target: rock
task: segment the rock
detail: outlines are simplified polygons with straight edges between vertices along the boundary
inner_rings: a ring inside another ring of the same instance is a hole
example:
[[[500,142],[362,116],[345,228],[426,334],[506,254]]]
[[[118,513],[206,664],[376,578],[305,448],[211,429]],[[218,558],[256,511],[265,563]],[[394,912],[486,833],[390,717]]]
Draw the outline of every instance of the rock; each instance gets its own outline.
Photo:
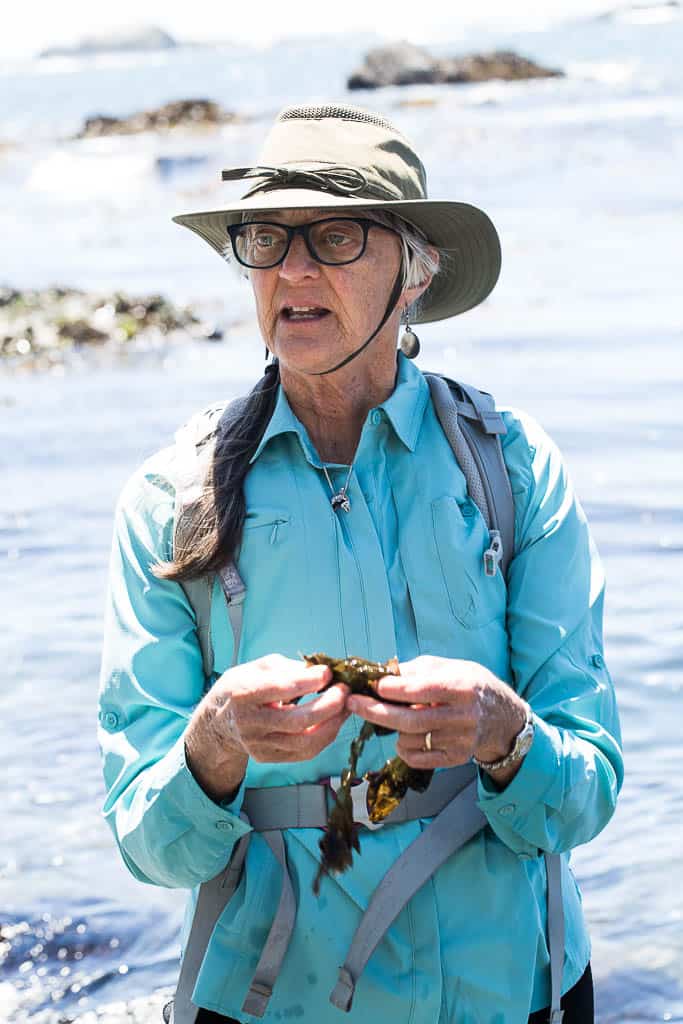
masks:
[[[511,51],[497,51],[481,54],[474,54],[459,58],[436,59],[425,50],[410,43],[403,42],[371,50],[365,57],[363,66],[350,76],[347,82],[348,89],[375,88],[392,85],[404,85],[426,83],[448,83],[457,84],[488,81],[493,79],[508,80],[563,76],[564,72],[544,67]]]
[[[114,352],[135,346],[139,349],[162,349],[172,341],[185,340],[222,341],[223,329],[215,323],[203,320],[189,308],[177,307],[161,295],[132,296],[120,291],[104,296],[73,289],[55,288],[22,291],[5,286],[0,288],[0,361],[10,366],[31,369],[50,368],[65,362],[70,352],[86,352],[94,348]]]
[[[165,31],[155,26],[89,35],[72,44],[51,47],[40,52],[39,57],[87,56],[104,53],[154,50],[174,48],[179,44]]]
[[[77,319],[60,323],[57,330],[57,334],[61,338],[69,340],[78,345],[93,343],[102,343],[108,341],[108,335],[104,332],[97,329],[83,319]]]
[[[76,139],[89,138],[110,135],[122,135],[153,131],[166,131],[179,128],[204,128],[237,121],[237,116],[224,110],[215,102],[205,99],[188,99],[170,102],[158,108],[133,114],[127,117],[119,118],[106,115],[95,115],[87,118],[83,128],[75,137]]]
[[[365,57],[364,65],[350,76],[347,83],[348,89],[371,88],[393,85],[406,85],[432,82],[436,81],[436,62],[424,49],[407,42],[399,43],[373,49]]]
[[[546,68],[511,51],[495,51],[491,53],[471,55],[460,59],[454,58],[439,62],[441,80],[450,83],[467,83],[488,81],[493,79],[502,80],[519,80],[535,78],[562,77],[565,73],[560,70]]]

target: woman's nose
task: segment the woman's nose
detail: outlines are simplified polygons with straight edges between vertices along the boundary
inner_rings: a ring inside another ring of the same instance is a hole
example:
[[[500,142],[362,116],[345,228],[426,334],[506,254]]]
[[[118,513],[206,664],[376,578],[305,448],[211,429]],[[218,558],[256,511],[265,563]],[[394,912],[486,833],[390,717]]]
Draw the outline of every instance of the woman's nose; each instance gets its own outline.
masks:
[[[320,265],[312,257],[302,235],[298,234],[293,238],[286,256],[279,266],[280,276],[287,280],[295,280],[308,277],[317,277],[320,273]]]

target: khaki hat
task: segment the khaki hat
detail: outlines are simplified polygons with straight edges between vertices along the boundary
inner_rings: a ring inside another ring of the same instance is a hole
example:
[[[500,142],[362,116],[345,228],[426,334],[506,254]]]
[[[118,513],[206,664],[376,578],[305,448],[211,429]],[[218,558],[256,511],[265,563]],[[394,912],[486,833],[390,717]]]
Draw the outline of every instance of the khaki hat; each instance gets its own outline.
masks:
[[[433,245],[446,252],[447,258],[422,297],[412,323],[432,322],[457,315],[479,304],[488,296],[498,279],[501,262],[500,241],[494,225],[483,211],[467,203],[426,199],[426,170],[409,142],[385,118],[349,105],[290,106],[278,115],[254,167],[223,170],[223,180],[255,179],[255,183],[243,198],[222,209],[176,215],[172,220],[193,230],[221,254],[230,243],[227,226],[241,222],[245,212],[267,214],[276,210],[300,208],[320,208],[350,212],[376,209],[395,213],[418,228]]]

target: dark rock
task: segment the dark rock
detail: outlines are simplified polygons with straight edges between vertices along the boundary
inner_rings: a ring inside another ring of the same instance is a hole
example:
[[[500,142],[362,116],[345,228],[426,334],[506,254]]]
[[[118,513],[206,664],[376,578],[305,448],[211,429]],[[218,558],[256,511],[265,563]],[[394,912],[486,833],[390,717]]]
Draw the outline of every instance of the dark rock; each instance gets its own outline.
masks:
[[[519,80],[535,78],[562,77],[565,73],[560,70],[546,68],[511,51],[497,51],[486,54],[477,54],[458,59],[454,58],[439,62],[440,80],[450,83],[469,83],[493,80]]]
[[[203,320],[188,308],[176,307],[161,295],[133,296],[119,291],[107,296],[90,294],[80,290],[60,288],[21,291],[7,287],[0,287],[0,359],[8,365],[29,369],[44,369],[63,363],[70,351],[86,351],[94,347],[115,353],[133,345],[142,349],[161,349],[170,342],[185,340],[222,340],[223,332],[219,325]]]
[[[424,49],[407,42],[401,42],[371,50],[365,57],[364,65],[350,77],[347,83],[348,89],[375,88],[392,85],[403,85],[436,82],[436,62]]]
[[[178,128],[205,128],[236,121],[236,115],[224,110],[215,102],[205,99],[188,99],[170,102],[158,108],[135,113],[127,117],[119,118],[106,115],[95,115],[86,119],[84,126],[75,138],[89,138],[107,135],[122,135],[139,133],[149,131],[166,131]]]
[[[423,49],[412,44],[404,42],[374,49],[366,55],[363,66],[350,76],[347,82],[348,89],[375,88],[392,85],[405,85],[427,83],[448,83],[457,84],[488,81],[493,79],[510,80],[563,76],[563,71],[543,67],[530,60],[511,51],[499,51],[456,58],[436,59]]]
[[[91,343],[103,343],[107,341],[109,336],[104,332],[94,327],[85,320],[81,319],[75,319],[77,320],[65,321],[59,324],[57,331],[58,337],[70,340],[75,344],[81,345]]]

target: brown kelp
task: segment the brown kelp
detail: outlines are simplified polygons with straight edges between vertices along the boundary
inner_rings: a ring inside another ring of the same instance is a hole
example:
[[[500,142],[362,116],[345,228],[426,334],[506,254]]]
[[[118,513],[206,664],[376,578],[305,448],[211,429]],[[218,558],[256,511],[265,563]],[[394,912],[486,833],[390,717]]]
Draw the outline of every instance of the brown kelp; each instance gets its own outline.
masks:
[[[349,764],[341,774],[341,783],[335,794],[335,801],[329,815],[326,829],[319,843],[322,859],[313,886],[314,893],[318,894],[322,877],[330,872],[342,873],[352,865],[354,848],[360,854],[358,832],[359,826],[354,824],[351,788],[361,781],[357,775],[357,764],[367,740],[374,735],[385,735],[395,731],[366,721],[351,745]],[[411,768],[397,755],[386,762],[379,771],[367,772],[363,777],[368,783],[366,803],[369,820],[376,824],[382,822],[398,805],[408,790],[426,791],[434,771]],[[400,674],[397,658],[393,658],[385,663],[369,661],[359,657],[336,659],[320,653],[302,656],[308,665],[326,665],[332,670],[332,678],[325,688],[340,682],[348,685],[352,693],[381,699],[386,703],[398,704],[402,702],[380,698],[375,684],[381,677]]]

